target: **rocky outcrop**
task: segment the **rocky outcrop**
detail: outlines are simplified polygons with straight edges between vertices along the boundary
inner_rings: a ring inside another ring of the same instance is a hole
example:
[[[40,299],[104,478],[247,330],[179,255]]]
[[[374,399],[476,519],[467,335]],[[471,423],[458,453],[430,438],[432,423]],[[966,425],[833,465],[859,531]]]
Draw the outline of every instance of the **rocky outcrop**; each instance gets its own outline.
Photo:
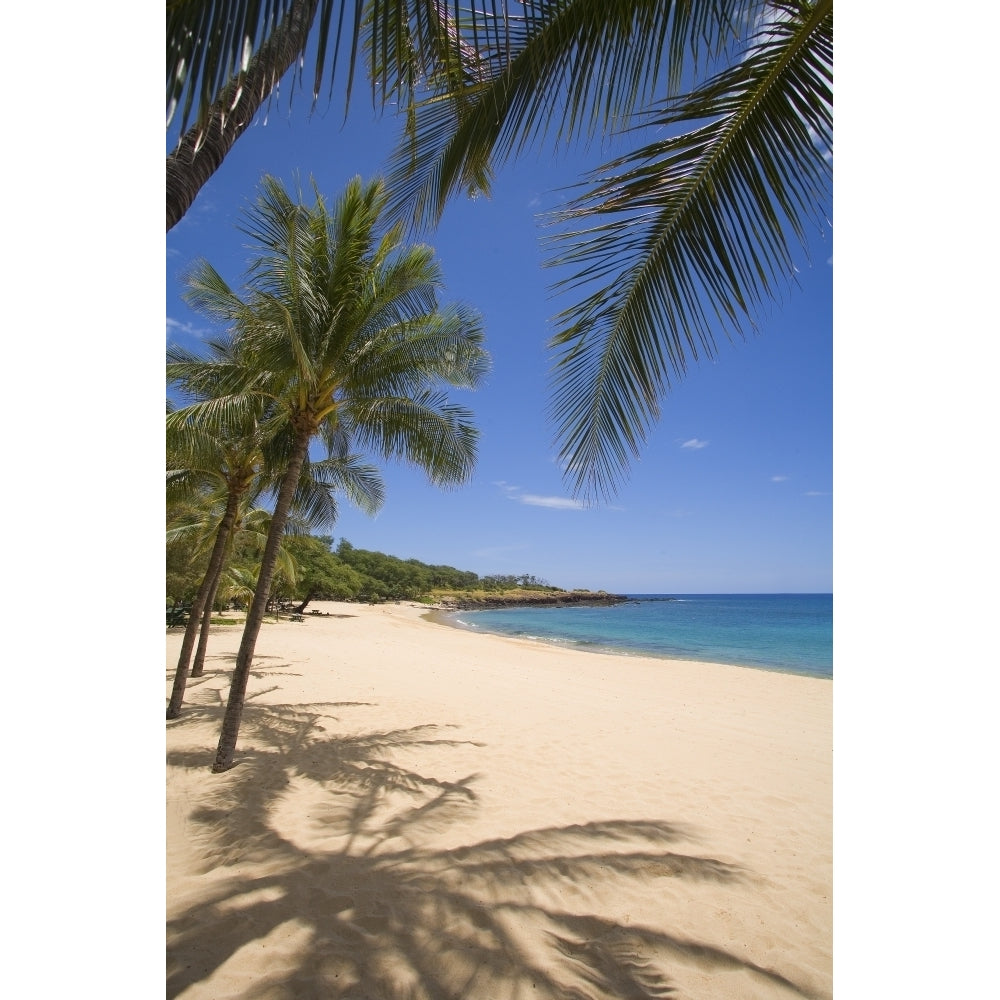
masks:
[[[438,605],[444,610],[486,610],[521,607],[609,606],[627,602],[629,598],[624,595],[610,594],[605,592],[575,591],[565,591],[547,592],[532,591],[519,594],[512,594],[441,598]]]

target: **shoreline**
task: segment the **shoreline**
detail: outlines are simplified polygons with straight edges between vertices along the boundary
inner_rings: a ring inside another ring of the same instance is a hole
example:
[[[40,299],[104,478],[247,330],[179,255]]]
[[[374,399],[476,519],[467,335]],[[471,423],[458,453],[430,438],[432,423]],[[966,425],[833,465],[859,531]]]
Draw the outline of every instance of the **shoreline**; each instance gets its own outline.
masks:
[[[832,685],[809,683],[824,679],[721,664],[602,653],[472,630],[431,619],[436,609],[414,604],[367,606],[318,602],[331,615],[266,626],[261,632],[237,752],[238,766],[220,776],[209,773],[240,629],[213,628],[204,677],[190,683],[183,716],[167,724],[168,995],[193,1000],[314,995],[398,998],[443,993],[481,1000],[527,992],[543,997],[574,989],[612,1000],[638,975],[697,1000],[832,996]],[[181,635],[167,635],[168,691]]]
[[[542,648],[575,649],[600,655],[619,656],[625,658],[644,658],[656,660],[712,664],[743,669],[763,671],[810,678],[832,682],[833,674],[820,673],[811,668],[759,663],[730,662],[712,658],[698,659],[692,656],[677,656],[652,650],[631,649],[596,643],[585,643],[569,638],[548,638],[543,636],[523,635],[485,629],[458,621],[454,617],[466,611],[476,612],[480,610],[505,610],[501,609],[481,609],[475,608],[457,609],[436,605],[429,608],[422,618],[428,622],[475,634],[519,638],[539,644]]]

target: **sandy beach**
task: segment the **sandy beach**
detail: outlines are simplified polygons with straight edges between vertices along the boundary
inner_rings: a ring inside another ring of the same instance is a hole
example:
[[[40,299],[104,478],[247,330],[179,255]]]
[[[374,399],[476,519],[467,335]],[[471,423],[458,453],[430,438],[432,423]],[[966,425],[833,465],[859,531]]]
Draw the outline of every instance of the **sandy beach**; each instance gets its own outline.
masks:
[[[238,767],[218,776],[210,773],[241,627],[214,628],[204,676],[189,681],[183,715],[167,725],[167,996],[198,1000],[320,1000],[393,1000],[670,997],[715,1000],[832,996],[832,681],[713,664],[605,655],[465,631],[426,620],[427,610],[407,603],[370,606],[317,601],[302,623],[265,624],[259,638],[237,752]],[[166,634],[167,697],[182,638],[176,628]]]

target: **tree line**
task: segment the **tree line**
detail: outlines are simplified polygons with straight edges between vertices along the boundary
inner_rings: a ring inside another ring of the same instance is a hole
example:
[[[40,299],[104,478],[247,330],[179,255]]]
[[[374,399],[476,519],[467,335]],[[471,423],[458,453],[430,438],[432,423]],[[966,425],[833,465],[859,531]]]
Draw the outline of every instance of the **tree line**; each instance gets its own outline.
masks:
[[[439,564],[428,564],[413,558],[405,559],[378,551],[356,548],[345,538],[336,543],[331,535],[287,534],[282,544],[283,556],[272,581],[271,606],[290,605],[292,613],[302,613],[313,600],[380,602],[390,600],[430,600],[435,593],[501,593],[515,589],[559,590],[533,574],[492,574],[481,576],[475,572]],[[190,536],[180,535],[167,544],[167,605],[190,604],[207,570],[207,555]],[[225,568],[222,583],[214,599],[213,611],[219,613],[229,608],[246,608],[255,583],[260,551],[259,539],[250,534],[236,540],[231,560]]]

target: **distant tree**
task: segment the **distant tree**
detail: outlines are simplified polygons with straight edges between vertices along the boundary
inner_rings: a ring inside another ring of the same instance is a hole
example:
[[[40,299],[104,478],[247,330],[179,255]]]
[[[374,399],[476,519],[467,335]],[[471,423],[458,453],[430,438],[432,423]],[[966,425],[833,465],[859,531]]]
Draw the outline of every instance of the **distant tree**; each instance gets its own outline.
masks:
[[[427,567],[430,577],[430,584],[432,588],[439,589],[462,590],[471,590],[479,587],[479,578],[476,573],[469,571],[462,571],[450,566],[433,565]]]
[[[285,593],[301,602],[295,609],[295,613],[302,613],[313,599],[338,600],[351,600],[361,593],[364,583],[362,576],[335,556],[330,550],[331,538],[308,536],[289,537],[284,544],[296,565],[296,578],[293,585],[286,587]]]
[[[498,591],[523,587],[552,590],[559,590],[533,574],[511,575],[495,574],[480,578],[477,573],[457,569],[451,566],[427,564],[415,559],[402,560],[397,557],[380,552],[356,548],[346,539],[341,539],[336,550],[337,557],[363,574],[370,580],[365,593],[375,593],[384,597],[422,596],[433,589],[450,590],[467,590],[482,589]]]
[[[344,561],[364,575],[369,582],[365,592],[381,599],[416,599],[432,590],[434,575],[431,567],[415,559],[405,560],[380,552],[357,549],[342,543],[338,553]]]

